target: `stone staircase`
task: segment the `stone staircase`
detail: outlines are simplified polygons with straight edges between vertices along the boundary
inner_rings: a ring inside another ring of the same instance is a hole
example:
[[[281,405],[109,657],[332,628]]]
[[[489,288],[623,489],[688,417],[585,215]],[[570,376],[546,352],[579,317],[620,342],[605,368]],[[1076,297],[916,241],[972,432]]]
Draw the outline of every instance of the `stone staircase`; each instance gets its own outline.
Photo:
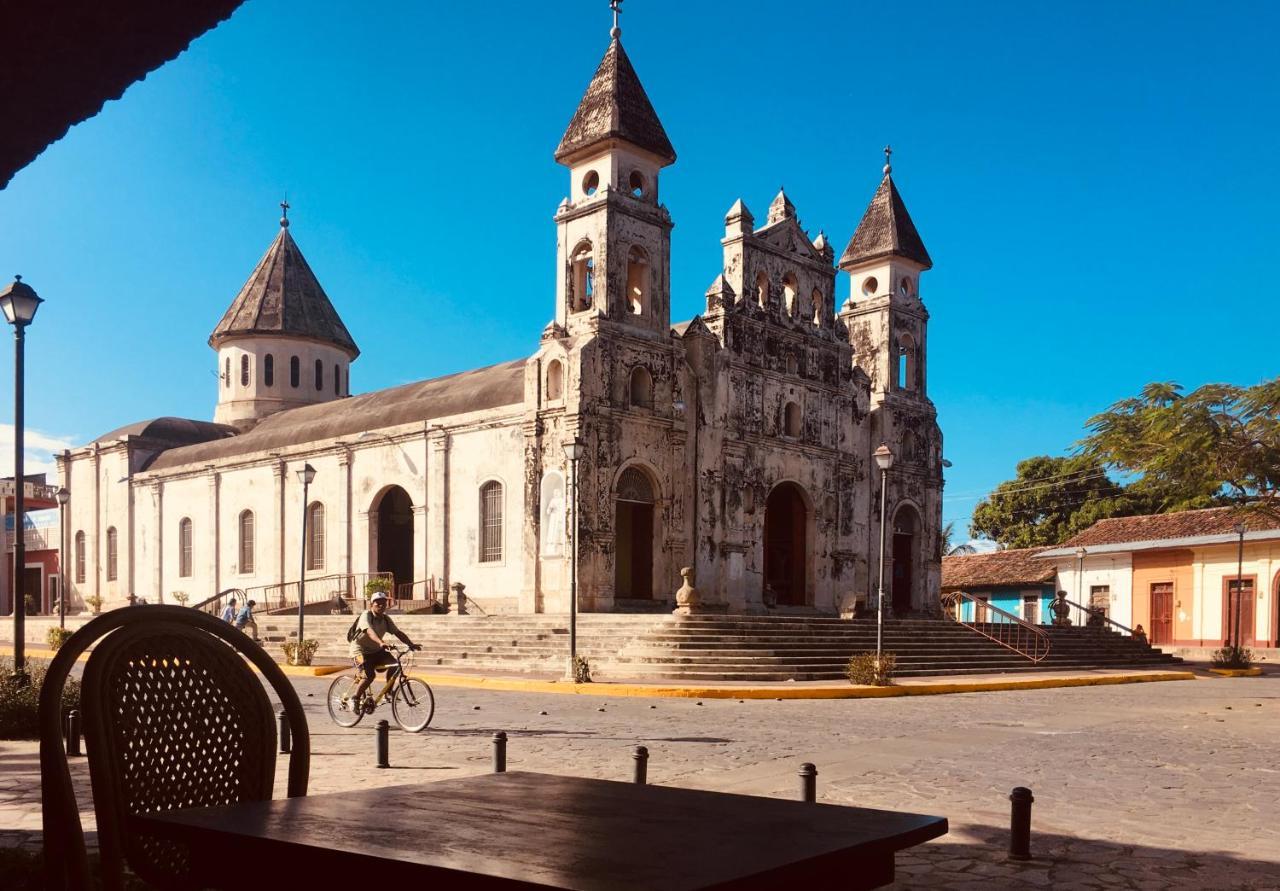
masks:
[[[843,680],[850,655],[875,650],[875,619],[848,620],[815,616],[677,616],[650,614],[585,614],[578,617],[578,651],[589,659],[597,679],[705,682],[755,682]],[[948,619],[917,619],[885,621],[883,649],[895,653],[898,677],[1130,667],[1164,668],[1181,660],[1114,632],[1082,628],[1044,628],[1053,642],[1049,656],[1037,664]],[[393,615],[393,620],[424,648],[415,665],[428,670],[467,670],[562,675],[568,654],[568,618],[562,615],[447,616],[449,615]],[[320,640],[316,662],[345,661],[351,616],[308,616],[306,636]],[[296,616],[259,616],[259,630],[265,647],[282,658],[280,644],[296,634]]]

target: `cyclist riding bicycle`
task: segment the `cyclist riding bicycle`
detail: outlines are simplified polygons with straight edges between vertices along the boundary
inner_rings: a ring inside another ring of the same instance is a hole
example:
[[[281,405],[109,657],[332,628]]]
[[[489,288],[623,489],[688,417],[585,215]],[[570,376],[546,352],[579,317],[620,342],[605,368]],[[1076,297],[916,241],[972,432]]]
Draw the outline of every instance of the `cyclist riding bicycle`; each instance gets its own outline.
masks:
[[[364,675],[351,695],[354,707],[359,709],[364,694],[372,682],[379,667],[394,665],[395,659],[386,649],[385,637],[389,634],[394,634],[412,650],[420,650],[421,646],[411,641],[407,635],[399,629],[387,614],[389,600],[384,592],[376,592],[371,599],[370,608],[361,614],[353,627],[354,635],[350,638],[349,654]]]

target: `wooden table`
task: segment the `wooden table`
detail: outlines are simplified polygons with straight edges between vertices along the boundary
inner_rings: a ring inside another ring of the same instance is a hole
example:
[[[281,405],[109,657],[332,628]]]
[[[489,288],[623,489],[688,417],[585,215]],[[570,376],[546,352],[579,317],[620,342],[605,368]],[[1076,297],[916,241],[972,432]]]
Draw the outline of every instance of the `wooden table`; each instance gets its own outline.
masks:
[[[946,818],[797,801],[524,772],[508,772],[438,782],[137,816],[133,828],[186,843],[202,877],[214,887],[352,888],[411,879],[435,888],[691,889],[700,888],[874,888],[893,881],[894,853],[947,833]]]

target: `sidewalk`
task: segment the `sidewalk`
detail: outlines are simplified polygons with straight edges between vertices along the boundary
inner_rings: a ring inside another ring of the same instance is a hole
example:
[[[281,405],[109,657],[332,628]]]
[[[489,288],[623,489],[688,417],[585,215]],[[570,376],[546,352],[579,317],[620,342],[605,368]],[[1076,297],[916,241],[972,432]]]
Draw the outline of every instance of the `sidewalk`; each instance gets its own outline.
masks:
[[[409,673],[436,687],[461,687],[500,691],[529,692],[618,697],[648,697],[745,700],[854,699],[1042,689],[1193,680],[1198,677],[1193,671],[1101,669],[1084,671],[1023,674],[994,674],[963,677],[907,678],[882,687],[854,685],[842,681],[749,683],[721,683],[637,682],[621,679],[579,684],[544,674],[485,672],[436,673],[415,671]],[[303,666],[279,665],[286,675],[298,677],[320,677],[344,671],[349,667],[346,662]],[[51,659],[55,653],[45,649],[27,648],[28,658]],[[12,646],[0,643],[0,654],[12,655]]]

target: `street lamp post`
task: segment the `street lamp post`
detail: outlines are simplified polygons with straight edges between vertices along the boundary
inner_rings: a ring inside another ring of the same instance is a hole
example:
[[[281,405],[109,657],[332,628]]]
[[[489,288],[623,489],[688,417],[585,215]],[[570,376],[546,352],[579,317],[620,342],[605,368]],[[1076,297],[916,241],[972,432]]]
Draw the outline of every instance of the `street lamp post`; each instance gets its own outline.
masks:
[[[1243,593],[1242,584],[1242,572],[1244,535],[1247,527],[1242,523],[1238,523],[1233,527],[1238,537],[1238,563],[1235,590],[1234,646],[1239,649],[1240,643],[1240,629]],[[1230,611],[1230,601],[1227,607]]]
[[[1082,608],[1083,601],[1082,596],[1083,572],[1083,562],[1087,552],[1086,547],[1078,547],[1075,552],[1077,559],[1077,582],[1076,589],[1078,609]]]
[[[65,628],[65,605],[67,596],[66,583],[67,576],[65,564],[67,559],[67,549],[65,515],[65,509],[70,497],[70,492],[63,487],[58,489],[55,497],[59,506],[60,546],[59,553],[59,614],[60,628]]]
[[[570,475],[572,492],[570,508],[572,514],[571,533],[572,538],[570,551],[571,565],[569,608],[570,622],[570,650],[567,679],[576,680],[576,665],[577,659],[576,642],[577,591],[578,537],[579,524],[578,517],[578,463],[585,451],[585,444],[577,437],[572,441],[564,445],[565,454],[570,463]]]
[[[894,456],[887,444],[883,443],[872,453],[881,472],[881,501],[880,524],[879,570],[877,610],[876,661],[879,667],[882,649],[883,607],[884,597],[884,575],[887,507],[887,484],[888,472],[893,465]]]
[[[297,644],[300,653],[304,637],[305,576],[307,565],[307,544],[308,494],[309,486],[314,479],[317,471],[307,462],[303,468],[297,471],[297,476],[303,487],[302,508],[302,522],[301,526],[302,534],[300,550],[301,555],[300,564],[298,618],[298,640]]]
[[[24,351],[25,329],[31,322],[42,300],[31,287],[21,281],[21,276],[15,276],[15,281],[0,292],[0,309],[8,322],[14,326],[15,345],[14,402],[15,451],[14,462],[15,495],[14,500],[14,530],[15,534],[13,583],[14,643],[14,681],[23,685],[29,680],[25,667],[25,598],[24,571],[25,567],[24,438]]]

